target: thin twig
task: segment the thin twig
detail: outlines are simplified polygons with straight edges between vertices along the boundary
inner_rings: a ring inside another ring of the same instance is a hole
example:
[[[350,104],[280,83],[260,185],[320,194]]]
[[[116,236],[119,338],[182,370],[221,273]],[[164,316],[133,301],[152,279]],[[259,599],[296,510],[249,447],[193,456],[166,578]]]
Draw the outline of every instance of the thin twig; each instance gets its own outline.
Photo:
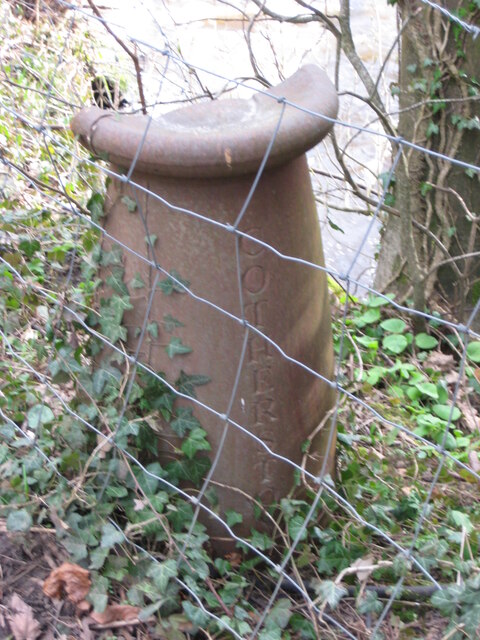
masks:
[[[143,114],[147,114],[146,102],[144,94],[142,77],[141,76],[141,70],[138,57],[115,33],[110,27],[107,21],[103,17],[93,0],[87,0],[88,3],[95,15],[99,18],[105,29],[115,40],[127,54],[131,59],[134,65],[137,81],[140,102],[142,106],[142,110]]]

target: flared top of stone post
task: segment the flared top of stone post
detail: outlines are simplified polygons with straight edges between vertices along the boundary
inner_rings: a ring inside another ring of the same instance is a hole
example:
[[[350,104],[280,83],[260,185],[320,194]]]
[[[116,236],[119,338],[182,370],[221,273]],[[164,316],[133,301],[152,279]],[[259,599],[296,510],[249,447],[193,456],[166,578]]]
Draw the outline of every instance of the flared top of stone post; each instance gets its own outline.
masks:
[[[267,163],[267,168],[282,164],[302,154],[322,140],[332,127],[331,119],[337,117],[338,101],[335,89],[325,73],[315,65],[306,65],[282,83],[248,99],[225,99],[194,104],[168,113],[155,119],[145,115],[110,113],[96,107],[83,109],[72,119],[71,128],[85,146],[117,166],[128,169],[135,160],[135,171],[175,177],[220,177],[250,173],[257,170],[281,120]]]

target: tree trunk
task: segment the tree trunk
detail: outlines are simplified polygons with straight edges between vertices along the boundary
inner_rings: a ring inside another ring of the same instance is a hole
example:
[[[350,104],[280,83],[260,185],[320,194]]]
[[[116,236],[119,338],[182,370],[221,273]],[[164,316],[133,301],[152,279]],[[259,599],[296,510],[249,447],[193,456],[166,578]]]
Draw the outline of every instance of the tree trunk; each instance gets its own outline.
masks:
[[[396,292],[398,300],[410,299],[416,309],[434,308],[451,313],[456,320],[464,320],[480,295],[480,256],[460,257],[480,251],[480,238],[476,216],[480,211],[480,192],[477,174],[448,161],[405,146],[396,172],[394,188],[395,206],[400,212],[400,218],[390,216],[384,228],[375,284],[379,290]],[[480,103],[475,100],[480,86],[475,79],[476,63],[480,62],[480,41],[419,0],[400,0],[398,5],[401,21],[410,20],[401,37],[399,77],[399,117],[398,132],[404,139],[441,154],[478,165],[480,149]],[[457,0],[446,0],[445,7],[454,12],[465,9],[463,20],[475,25],[477,13],[470,11],[471,3]]]

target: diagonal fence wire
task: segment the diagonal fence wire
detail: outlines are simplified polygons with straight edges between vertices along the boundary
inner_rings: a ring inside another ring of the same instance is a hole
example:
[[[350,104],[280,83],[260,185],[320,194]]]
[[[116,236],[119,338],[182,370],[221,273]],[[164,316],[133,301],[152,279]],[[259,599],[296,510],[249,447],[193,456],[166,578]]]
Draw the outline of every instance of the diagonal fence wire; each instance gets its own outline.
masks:
[[[406,306],[397,302],[383,293],[378,291],[362,281],[349,276],[348,280],[366,293],[381,297],[390,305],[398,311],[409,315],[431,320],[446,327],[454,328],[475,338],[480,338],[480,333],[462,324],[456,323],[445,318],[434,316],[430,313]],[[235,233],[241,237],[265,248],[284,260],[303,265],[331,275],[341,281],[347,281],[347,276],[342,272],[330,267],[324,267],[301,258],[285,254],[263,240],[243,231],[236,229]],[[212,219],[196,211],[179,206],[167,200],[157,193],[150,191],[144,186],[130,179],[130,186],[167,206],[171,210],[202,221],[215,227],[221,228],[228,232],[233,232],[232,226]],[[108,178],[115,178],[122,182],[127,182],[125,176],[88,158],[83,158],[71,150],[51,134],[45,135],[51,144],[55,144],[58,149],[69,153],[78,162],[95,167]],[[165,271],[165,275],[169,275],[175,284],[198,300],[218,309],[235,320],[235,316],[226,310],[222,310],[212,302],[197,295],[186,287],[184,283]],[[43,131],[42,127],[36,125],[12,108],[6,105],[0,99],[0,104],[5,110],[23,123],[39,133]],[[149,260],[140,254],[117,238],[111,238],[121,247],[144,262]],[[31,177],[1,154],[0,161],[31,181]],[[480,166],[463,163],[464,167],[480,171]],[[97,227],[104,236],[109,237],[107,232],[90,220],[91,225]],[[312,116],[324,117],[314,112],[303,109],[299,106],[295,108],[308,112]],[[442,159],[449,160],[448,156],[441,154],[434,154]],[[256,327],[250,327],[255,331],[260,332]],[[423,147],[415,146],[419,151]],[[391,140],[398,142],[398,137]],[[84,215],[80,211],[77,215]],[[402,145],[408,144],[405,140]]]
[[[68,311],[87,332],[103,341],[105,345],[114,350],[133,366],[132,372],[124,396],[123,407],[117,424],[118,428],[127,406],[137,368],[142,369],[158,379],[169,388],[178,397],[186,399],[224,420],[224,435],[230,427],[240,429],[261,444],[270,455],[287,462],[292,466],[303,472],[313,481],[320,485],[318,492],[304,521],[284,559],[280,565],[273,563],[269,557],[254,547],[247,541],[236,536],[230,527],[213,511],[200,501],[209,485],[215,465],[215,459],[210,472],[206,477],[199,494],[195,497],[185,493],[173,485],[169,485],[170,490],[178,492],[195,506],[194,517],[179,556],[179,560],[184,554],[191,534],[197,518],[201,510],[207,511],[211,517],[216,518],[225,528],[229,535],[246,546],[274,569],[278,575],[278,579],[266,606],[258,620],[252,635],[252,639],[259,632],[269,613],[282,586],[284,580],[289,580],[314,610],[323,615],[324,620],[335,626],[349,638],[357,638],[349,630],[328,614],[319,611],[307,592],[293,580],[286,570],[295,549],[315,512],[317,504],[324,491],[335,497],[358,521],[375,531],[389,544],[398,549],[407,559],[411,559],[420,571],[439,589],[443,587],[415,556],[414,551],[415,545],[423,528],[430,502],[444,464],[448,460],[466,470],[478,480],[479,476],[477,472],[451,455],[445,448],[447,435],[452,421],[452,417],[457,401],[462,378],[466,363],[468,341],[470,337],[475,338],[479,337],[477,333],[470,328],[478,310],[478,302],[466,325],[460,325],[434,316],[419,310],[412,310],[387,299],[393,308],[412,315],[417,315],[450,327],[455,328],[463,334],[465,339],[463,346],[459,368],[459,376],[454,389],[450,413],[441,443],[436,445],[418,435],[404,425],[398,424],[382,415],[378,411],[350,392],[341,385],[339,377],[341,359],[345,337],[350,285],[354,283],[363,288],[366,292],[378,294],[375,290],[353,279],[350,274],[361,249],[357,252],[346,275],[331,269],[323,268],[327,273],[335,275],[339,280],[345,282],[346,294],[344,312],[344,318],[340,340],[340,352],[338,356],[337,376],[335,380],[328,380],[306,365],[285,353],[282,348],[260,330],[246,321],[244,315],[244,306],[242,301],[240,315],[237,317],[211,302],[197,295],[181,282],[164,269],[154,255],[152,261],[137,254],[142,260],[146,260],[154,270],[155,276],[154,284],[149,299],[135,355],[129,356],[106,338],[86,324],[75,310],[66,303],[59,300],[38,286],[29,282],[6,260],[0,255],[0,261],[17,280],[18,284],[36,289],[39,294],[57,305],[60,312],[64,313]],[[384,424],[404,432],[417,441],[429,446],[435,450],[439,458],[437,469],[435,475],[430,484],[429,491],[423,502],[412,539],[406,545],[399,544],[374,524],[370,523],[355,511],[354,507],[329,485],[325,478],[325,467],[318,477],[301,468],[292,461],[288,460],[271,450],[269,446],[253,434],[244,426],[236,423],[229,416],[232,404],[236,393],[239,376],[243,365],[247,340],[250,332],[255,333],[271,344],[283,357],[307,371],[312,375],[333,386],[337,392],[337,401],[336,410],[331,422],[336,423],[340,397],[346,397],[367,409]],[[228,315],[245,327],[245,336],[239,360],[236,380],[231,393],[230,402],[225,413],[222,413],[222,408],[206,406],[200,401],[179,392],[165,379],[160,376],[139,360],[139,356],[142,344],[145,338],[149,315],[154,293],[160,274],[170,277],[187,294],[202,302],[212,305],[218,312],[224,315]],[[42,136],[46,150],[52,162],[52,167],[56,167],[55,154],[50,151],[49,144],[53,145],[56,150],[70,153],[78,163],[89,163],[96,167],[105,174],[119,179],[133,188],[134,192],[142,191],[150,197],[158,199],[168,206],[171,211],[175,211],[179,214],[198,218],[207,223],[222,227],[225,233],[231,233],[235,235],[237,246],[239,238],[243,237],[273,252],[281,258],[294,261],[316,269],[322,268],[295,257],[282,255],[276,248],[248,234],[241,232],[237,227],[255,190],[257,184],[281,123],[281,116],[273,137],[265,155],[264,160],[245,202],[233,227],[215,222],[197,212],[177,207],[149,191],[132,180],[133,171],[147,133],[145,128],[143,139],[127,176],[118,175],[93,161],[73,153],[48,130],[42,117],[39,124],[32,121],[18,110],[9,106],[1,99],[0,107],[11,114],[11,116],[28,125]],[[14,347],[7,334],[2,330],[0,334],[12,358],[16,359],[31,371],[32,375],[36,376],[61,403],[66,411],[74,415],[76,419],[84,423],[87,428],[95,431],[99,437],[114,440],[115,430],[107,437],[93,425],[71,409],[59,393],[46,377],[36,372]],[[436,153],[412,142],[398,138],[383,136],[398,146],[398,152],[383,189],[378,207],[375,216],[380,211],[381,205],[388,192],[396,164],[404,148],[412,148],[418,152],[433,155],[457,164],[462,167],[478,171],[479,167],[469,163],[462,162],[444,155]],[[107,238],[106,232],[74,207],[70,201],[66,206],[61,200],[50,197],[61,211],[67,208],[72,215],[96,228]],[[404,579],[403,575],[393,588],[392,594],[385,606],[372,632],[376,633],[392,606],[394,601],[402,586]],[[158,51],[166,56],[165,72],[171,59],[176,63],[208,72],[208,70],[184,61],[170,50],[163,49]],[[168,485],[168,481],[161,477],[150,473],[130,452],[122,451],[134,465],[139,465],[144,474],[150,475],[161,483]],[[368,128],[334,119],[335,124],[373,135],[380,135]],[[207,615],[221,622],[219,618],[207,609],[189,586],[182,583],[183,587],[191,594]],[[63,289],[66,293],[71,282],[76,254],[74,251]],[[287,105],[294,108],[298,108],[310,114],[321,118],[325,116],[304,109],[284,99],[283,108]],[[47,92],[44,111],[46,115],[52,96],[52,84]],[[137,205],[148,236],[148,224],[138,199]],[[16,429],[20,428],[8,416],[2,409],[0,415]],[[14,172],[16,170],[3,153],[1,159],[4,165]],[[109,238],[127,250],[134,254],[134,250],[123,243],[118,243],[117,239]],[[57,171],[57,178],[62,191],[66,191],[62,179]],[[235,637],[241,637],[231,625],[228,629]],[[432,7],[443,9],[439,5],[423,0],[421,0]],[[68,5],[80,14],[84,11],[72,5]],[[370,225],[364,237],[363,243],[372,230]],[[469,25],[457,20],[462,27],[468,30]],[[237,252],[237,272],[240,273],[240,266]],[[241,300],[241,284],[239,278],[239,295]],[[217,453],[217,460],[221,453],[221,446]],[[144,42],[137,43],[146,46],[151,46]],[[234,84],[235,80],[223,78]],[[148,552],[132,542],[143,552]],[[32,181],[31,186],[38,188]],[[269,92],[261,92],[268,96]],[[279,100],[274,95],[272,99]],[[28,182],[28,176],[23,176]],[[83,14],[91,18],[88,13]],[[46,455],[41,451],[42,457]]]
[[[77,415],[77,417],[78,417],[78,416]],[[433,578],[432,579],[433,581]]]
[[[472,34],[474,38],[478,37],[480,30],[478,26],[462,20],[460,16],[454,13],[444,6],[431,0],[421,0],[421,2],[435,10],[439,12],[453,22],[460,26],[464,30]]]

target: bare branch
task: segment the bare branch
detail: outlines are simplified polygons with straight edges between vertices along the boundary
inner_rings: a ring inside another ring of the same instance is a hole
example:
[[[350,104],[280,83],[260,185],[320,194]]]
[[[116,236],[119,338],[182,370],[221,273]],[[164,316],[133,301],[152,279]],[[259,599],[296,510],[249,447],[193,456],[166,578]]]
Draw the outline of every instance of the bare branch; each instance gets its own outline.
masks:
[[[334,24],[333,19],[309,4],[303,0],[295,0],[295,2],[304,8],[308,9],[311,13],[307,15],[288,16],[275,12],[266,6],[266,0],[251,0],[266,16],[283,23],[302,24],[314,22],[319,22],[336,38],[339,47],[355,70],[368,93],[368,97],[364,99],[375,111],[380,119],[385,131],[390,135],[395,135],[393,126],[386,114],[386,110],[378,92],[378,78],[375,82],[357,52],[353,39],[350,23],[350,5],[349,0],[340,0],[341,11],[339,16],[335,16],[339,23],[340,29]],[[338,89],[338,80],[339,58],[337,53],[336,78],[336,85]]]
[[[370,100],[377,108],[380,112],[385,113],[386,109],[378,93],[377,87],[370,74],[357,53],[353,40],[350,23],[350,4],[349,0],[340,0],[341,11],[338,19],[341,27],[341,43],[342,49],[350,63],[351,63],[368,92]]]
[[[141,76],[141,70],[138,57],[135,52],[130,49],[115,33],[104,19],[100,11],[92,0],[87,0],[87,1],[93,12],[100,20],[106,30],[115,40],[131,59],[134,65],[137,81],[140,102],[142,106],[142,113],[147,114],[146,102],[144,94],[142,77]]]
[[[313,14],[302,15],[292,16],[286,16],[275,12],[268,8],[265,4],[265,0],[251,0],[264,14],[277,21],[282,23],[301,24],[306,24],[317,21],[322,23],[323,21],[320,17]],[[335,28],[338,33],[337,38],[340,32]]]
[[[250,19],[248,26],[245,32],[245,37],[247,45],[249,56],[250,62],[256,78],[263,84],[268,87],[272,86],[271,85],[261,72],[258,66],[253,50],[251,39],[251,33],[256,21],[261,14],[262,16],[262,9],[259,9],[255,16]]]
[[[331,18],[316,8],[312,6],[303,0],[295,0],[296,3],[305,8],[307,8],[324,23],[328,30],[337,38],[341,36],[341,34],[339,30],[333,22]],[[339,17],[335,16],[337,19]]]

